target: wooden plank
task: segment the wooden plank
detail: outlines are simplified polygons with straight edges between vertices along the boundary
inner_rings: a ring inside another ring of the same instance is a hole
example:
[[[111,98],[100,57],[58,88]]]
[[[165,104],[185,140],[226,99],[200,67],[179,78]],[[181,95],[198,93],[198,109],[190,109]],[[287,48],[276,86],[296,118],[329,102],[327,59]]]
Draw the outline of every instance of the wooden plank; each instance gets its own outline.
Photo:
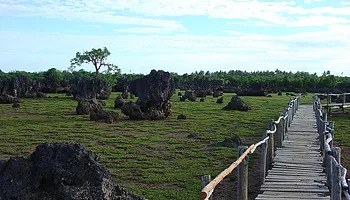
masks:
[[[311,189],[311,190],[316,189],[324,190],[324,192],[328,192],[328,188],[327,188],[323,185],[309,185],[305,183],[303,184],[294,184],[292,183],[288,185],[286,184],[281,184],[275,183],[277,184],[266,184],[262,185],[261,189],[263,190],[268,189],[278,189],[276,190],[283,189],[303,189],[307,191]]]
[[[307,197],[311,196],[316,197],[327,197],[327,196],[323,194],[307,193],[292,192],[286,193],[287,192],[283,192],[266,191],[261,194],[258,195],[261,196],[259,195],[266,196],[273,196],[282,198],[285,197],[295,197],[299,198],[307,196]]]
[[[330,191],[327,189],[321,189],[323,188],[316,189],[312,189],[296,188],[261,188],[261,191],[271,191],[288,192],[292,192],[309,193],[325,193]]]

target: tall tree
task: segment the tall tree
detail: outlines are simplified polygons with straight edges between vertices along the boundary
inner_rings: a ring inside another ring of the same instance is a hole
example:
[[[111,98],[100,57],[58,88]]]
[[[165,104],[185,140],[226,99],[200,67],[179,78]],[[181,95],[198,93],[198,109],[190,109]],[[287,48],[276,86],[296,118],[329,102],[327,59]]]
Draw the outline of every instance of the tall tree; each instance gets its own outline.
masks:
[[[81,66],[81,64],[86,63],[92,63],[94,66],[96,71],[96,75],[98,75],[101,68],[103,67],[107,67],[107,71],[115,70],[119,68],[115,65],[110,63],[106,63],[107,59],[107,57],[111,54],[108,49],[105,46],[103,49],[99,48],[97,49],[93,48],[93,49],[89,51],[79,52],[76,53],[76,57],[70,60],[71,64],[69,68],[70,70],[74,70],[77,66]]]

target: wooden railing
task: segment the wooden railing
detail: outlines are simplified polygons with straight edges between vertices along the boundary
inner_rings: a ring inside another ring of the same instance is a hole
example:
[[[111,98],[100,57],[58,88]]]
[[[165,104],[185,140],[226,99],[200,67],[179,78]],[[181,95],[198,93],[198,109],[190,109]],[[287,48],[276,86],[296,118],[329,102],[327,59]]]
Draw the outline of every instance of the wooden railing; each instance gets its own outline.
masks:
[[[218,175],[211,181],[210,175],[206,175],[202,176],[202,186],[203,188],[200,195],[202,200],[212,199],[213,195],[212,195],[215,188],[225,177],[232,173],[234,169],[238,167],[237,174],[238,176],[237,199],[244,200],[248,200],[248,155],[254,153],[256,149],[260,146],[261,151],[260,164],[260,176],[261,184],[265,183],[265,179],[267,170],[272,168],[272,164],[275,154],[276,147],[282,147],[282,142],[287,131],[295,114],[298,109],[300,102],[300,95],[291,100],[288,104],[287,108],[281,113],[279,117],[276,121],[272,120],[269,121],[269,129],[265,131],[263,135],[263,139],[257,143],[249,146],[238,146],[238,154],[239,158],[235,161],[227,168]]]
[[[320,100],[316,94],[313,98],[313,107],[315,112],[317,128],[319,136],[321,152],[323,156],[323,165],[325,168],[327,179],[327,185],[331,193],[331,200],[340,200],[343,194],[347,200],[350,200],[349,188],[350,184],[350,179],[346,180],[346,175],[347,171],[341,164],[341,149],[338,147],[333,147],[334,129],[334,122],[327,121],[327,112],[323,112],[322,107]]]
[[[347,96],[350,95],[350,93],[333,94],[327,93],[326,94],[322,93],[317,93],[314,95],[318,97],[322,96],[326,97],[327,102],[326,103],[326,104],[321,105],[322,107],[327,109],[327,113],[330,113],[332,108],[341,108],[343,111],[344,113],[344,109],[347,107],[350,107],[350,103],[345,100],[347,100]],[[335,97],[340,98],[341,102],[332,102],[332,97]]]

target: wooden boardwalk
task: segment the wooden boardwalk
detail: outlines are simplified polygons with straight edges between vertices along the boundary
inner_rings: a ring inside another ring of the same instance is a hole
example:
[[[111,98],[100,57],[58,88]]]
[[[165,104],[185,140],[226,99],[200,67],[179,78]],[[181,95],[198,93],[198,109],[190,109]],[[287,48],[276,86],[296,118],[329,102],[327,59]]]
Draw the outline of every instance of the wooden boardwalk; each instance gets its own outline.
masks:
[[[315,123],[316,122],[312,105],[300,105],[298,111],[295,116],[282,144],[282,148],[277,148],[272,169],[269,170],[265,182],[261,187],[262,194],[258,194],[257,200],[280,199],[285,200],[300,199],[304,200],[308,199],[312,200],[323,199],[330,199],[328,188],[325,186],[326,178],[322,165],[322,157],[320,151],[320,147],[318,143],[318,135]]]

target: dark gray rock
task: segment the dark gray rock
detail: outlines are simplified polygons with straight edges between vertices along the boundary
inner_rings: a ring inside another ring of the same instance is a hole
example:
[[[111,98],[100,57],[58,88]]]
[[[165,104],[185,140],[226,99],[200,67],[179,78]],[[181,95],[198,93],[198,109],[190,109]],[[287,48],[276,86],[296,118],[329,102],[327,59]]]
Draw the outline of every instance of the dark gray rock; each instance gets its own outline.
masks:
[[[107,123],[111,123],[110,124],[118,120],[118,114],[112,111],[108,111],[101,109],[96,112],[94,111],[90,111],[90,121],[99,121],[101,120]]]
[[[195,96],[198,97],[206,97],[207,93],[207,90],[197,89],[199,90],[195,90]]]
[[[15,101],[12,106],[14,108],[20,108],[20,106],[19,102],[17,102]]]
[[[185,101],[187,99],[191,101],[196,101],[196,96],[194,91],[186,91],[184,95],[180,97],[180,101]]]
[[[66,143],[62,144],[56,143],[46,143],[37,146],[36,150],[29,158],[17,157],[13,157],[6,161],[0,161],[0,199],[11,199],[32,200],[36,199],[59,200],[93,199],[108,200],[139,200],[144,199],[129,192],[117,185],[108,171],[96,161],[95,156],[90,151],[80,144],[74,143]]]
[[[203,97],[201,97],[200,100],[200,102],[205,102],[205,98]]]
[[[179,114],[181,115],[178,115],[177,119],[187,119],[187,117],[183,114]]]
[[[225,138],[222,142],[217,143],[217,146],[222,146],[226,147],[237,148],[240,144],[241,146],[241,140],[239,136],[235,134],[233,136],[229,138]]]
[[[126,91],[124,91],[121,95],[123,99],[128,99],[129,95],[130,94]]]
[[[76,112],[79,116],[80,115],[90,114],[90,111],[98,112],[101,108],[102,109],[101,103],[99,103],[97,99],[89,99],[91,100],[86,99],[86,100],[79,101],[77,106],[76,108]]]
[[[244,88],[246,89],[241,89],[237,90],[236,94],[239,96],[266,96],[268,92],[266,90],[262,89]]]
[[[223,103],[223,97],[219,97],[221,98],[217,99],[216,103],[220,103],[219,104]]]
[[[212,96],[216,98],[222,95],[220,91],[218,90],[214,90],[212,95],[214,95]]]
[[[108,99],[111,93],[111,88],[108,84],[106,80],[97,77],[89,78],[83,78],[79,77],[81,78],[76,78],[71,81],[70,93],[73,95],[73,99],[79,101],[86,99],[96,99],[94,98],[101,99]]]
[[[16,98],[30,98],[37,97],[37,94],[40,89],[40,83],[39,81],[30,79],[28,76],[22,75],[17,75],[17,76],[10,78],[5,78],[1,80],[1,84],[0,93],[10,95]]]
[[[125,103],[125,102],[122,96],[120,95],[118,95],[115,100],[114,103],[114,107],[117,108],[121,108]]]
[[[46,94],[41,92],[37,92],[37,97],[40,98],[45,98],[48,96]]]
[[[187,138],[198,138],[198,135],[194,133],[192,133],[188,135]]]
[[[170,99],[173,94],[174,90],[174,86],[173,82],[170,77],[170,73],[159,70],[160,71],[152,70],[150,74],[143,77],[135,80],[131,82],[130,87],[130,91],[134,94],[140,98],[134,103],[130,102],[125,104],[120,110],[131,119],[152,119],[154,120],[159,119],[163,119],[167,118],[170,114],[171,110],[171,106]]]
[[[230,102],[223,108],[221,109],[228,110],[234,110],[243,111],[247,111],[251,109],[242,99],[237,96],[233,96],[235,97],[232,97]]]
[[[15,97],[14,97],[11,95],[6,94],[2,94],[1,96],[0,94],[0,104],[11,104],[15,102]]]

